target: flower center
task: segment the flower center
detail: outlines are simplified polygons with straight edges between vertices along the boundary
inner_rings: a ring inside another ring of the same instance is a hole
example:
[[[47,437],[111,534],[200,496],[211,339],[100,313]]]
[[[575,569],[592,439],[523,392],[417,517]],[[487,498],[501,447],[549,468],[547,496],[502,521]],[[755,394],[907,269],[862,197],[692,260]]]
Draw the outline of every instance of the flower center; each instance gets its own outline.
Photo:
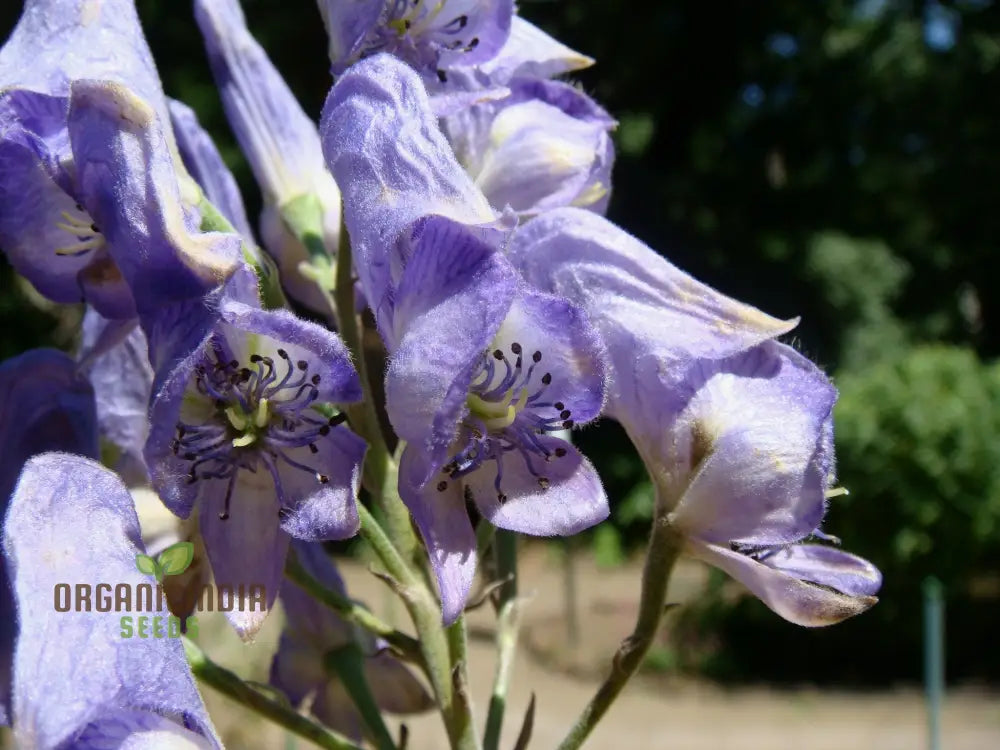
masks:
[[[320,374],[309,375],[309,364],[305,360],[294,361],[284,349],[277,349],[278,363],[270,356],[250,355],[248,367],[241,367],[237,360],[226,360],[219,347],[215,346],[195,370],[194,393],[213,402],[213,413],[200,425],[179,421],[172,447],[174,454],[190,463],[187,480],[191,483],[207,479],[227,479],[228,483],[221,520],[229,517],[230,503],[239,469],[255,472],[261,462],[272,476],[279,502],[279,516],[288,511],[278,469],[279,462],[311,474],[320,484],[329,483],[329,477],[289,455],[296,448],[307,448],[313,454],[319,453],[317,442],[329,435],[332,428],[346,420],[342,413],[326,419],[316,407]]]
[[[469,413],[462,423],[456,445],[460,446],[441,471],[453,480],[466,476],[488,461],[495,462],[497,474],[494,484],[498,499],[502,504],[508,498],[503,490],[504,456],[510,453],[518,453],[526,463],[527,469],[542,489],[548,489],[550,481],[537,466],[535,462],[548,462],[566,455],[566,448],[549,449],[538,436],[573,428],[572,412],[561,402],[551,402],[544,396],[553,379],[551,373],[536,374],[543,357],[541,351],[534,351],[526,368],[523,347],[517,342],[510,344],[510,355],[499,348],[483,354],[477,373],[473,377],[466,400]],[[447,489],[448,481],[443,479],[436,484],[439,491]]]
[[[75,212],[64,211],[60,213],[64,221],[56,222],[56,227],[67,233],[71,239],[68,243],[55,249],[55,255],[77,257],[92,251],[102,249],[106,244],[106,240],[98,227],[80,204],[75,204]]]

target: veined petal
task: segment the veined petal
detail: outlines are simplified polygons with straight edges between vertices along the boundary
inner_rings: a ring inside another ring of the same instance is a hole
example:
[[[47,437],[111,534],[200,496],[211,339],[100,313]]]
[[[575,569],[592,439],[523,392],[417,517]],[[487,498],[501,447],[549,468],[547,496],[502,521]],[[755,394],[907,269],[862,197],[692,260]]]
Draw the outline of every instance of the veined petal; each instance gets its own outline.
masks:
[[[206,197],[247,241],[253,241],[253,234],[236,180],[221,156],[212,138],[201,126],[194,111],[184,103],[176,100],[168,100],[168,105],[181,159],[188,172],[204,191]]]
[[[192,678],[180,642],[171,638],[123,639],[118,612],[53,610],[53,590],[65,583],[71,592],[102,580],[133,587],[151,582],[135,568],[136,553],[143,552],[136,515],[126,488],[116,476],[93,461],[77,456],[51,453],[37,456],[27,463],[11,501],[4,528],[4,551],[11,571],[20,621],[32,625],[22,629],[17,645],[14,670],[14,725],[18,741],[24,747],[57,747],[83,729],[123,711],[133,710],[177,717],[177,727],[194,730],[214,747],[220,747]]]
[[[150,105],[119,84],[79,80],[72,85],[68,124],[81,194],[86,207],[108,241],[109,252],[131,288],[142,292],[136,301],[141,315],[156,310],[162,305],[202,295],[228,278],[240,264],[240,239],[236,234],[202,233],[188,223],[182,204],[174,164],[161,125]]]
[[[395,337],[389,339],[392,355],[386,377],[386,407],[399,437],[427,452],[432,472],[443,463],[464,409],[470,382],[480,356],[493,340],[511,304],[516,286],[516,272],[494,248],[480,239],[472,230],[440,217],[432,217],[420,223],[414,233],[412,254],[400,282],[393,325],[400,338],[397,346],[392,346]]]
[[[204,37],[210,62],[229,121],[263,191],[266,203],[280,205],[304,194],[322,194],[329,211],[339,216],[339,193],[323,163],[322,148],[316,125],[307,115],[263,49],[249,32],[238,0],[195,0],[195,16]]]
[[[805,581],[829,587],[851,596],[875,596],[881,588],[882,574],[871,562],[831,546],[818,544],[795,544],[777,550],[772,554],[760,558],[764,564]]]
[[[813,585],[745,555],[723,547],[694,540],[689,543],[689,552],[705,562],[721,569],[743,584],[768,607],[788,621],[802,626],[813,627],[832,625],[863,612],[875,604],[878,600],[873,596],[854,596]]]
[[[449,624],[455,621],[464,609],[476,571],[476,540],[459,483],[453,482],[442,492],[431,486],[419,487],[428,472],[419,448],[408,445],[404,450],[400,464],[400,496],[410,511],[428,551],[441,598],[444,624]]]
[[[609,516],[610,511],[607,498],[599,477],[590,462],[573,446],[558,438],[545,435],[536,439],[552,453],[559,448],[566,452],[559,459],[547,463],[511,451],[503,461],[503,489],[507,498],[502,504],[498,500],[494,482],[497,473],[495,464],[486,464],[468,476],[465,481],[479,510],[488,521],[499,528],[537,536],[570,536],[598,524]],[[538,462],[533,471],[524,463],[531,460]],[[544,487],[539,484],[539,474],[546,476]]]
[[[825,508],[825,494],[829,479],[819,458],[823,446],[824,426],[830,419],[837,392],[818,368],[789,347],[769,341],[732,358],[701,364],[698,379],[688,384],[693,394],[673,425],[665,427],[664,452],[672,452],[683,473],[694,474],[673,513],[673,523],[685,533],[713,543],[739,542],[744,544],[767,545],[799,541],[819,525]]]
[[[466,225],[489,224],[497,220],[491,207],[456,160],[439,128],[422,82],[408,66],[387,55],[376,55],[355,65],[337,81],[325,105],[320,127],[327,164],[344,193],[345,221],[350,234],[355,263],[366,297],[377,312],[396,282],[402,264],[397,243],[419,218],[437,214]]]
[[[594,59],[574,51],[516,14],[512,20],[509,37],[494,58],[479,65],[478,69],[494,84],[507,82],[516,77],[551,78],[588,67],[594,63]]]

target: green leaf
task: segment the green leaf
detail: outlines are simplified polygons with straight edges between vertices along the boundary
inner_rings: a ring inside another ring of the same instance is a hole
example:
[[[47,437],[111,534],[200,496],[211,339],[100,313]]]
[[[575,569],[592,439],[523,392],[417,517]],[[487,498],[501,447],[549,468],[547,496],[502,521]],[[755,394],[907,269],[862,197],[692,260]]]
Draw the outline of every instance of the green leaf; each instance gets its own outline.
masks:
[[[184,572],[192,562],[194,554],[194,545],[190,542],[179,542],[165,549],[158,557],[158,563],[163,575],[177,575]]]
[[[142,573],[149,575],[154,575],[156,571],[157,567],[156,561],[152,558],[139,552],[136,556],[136,568]]]

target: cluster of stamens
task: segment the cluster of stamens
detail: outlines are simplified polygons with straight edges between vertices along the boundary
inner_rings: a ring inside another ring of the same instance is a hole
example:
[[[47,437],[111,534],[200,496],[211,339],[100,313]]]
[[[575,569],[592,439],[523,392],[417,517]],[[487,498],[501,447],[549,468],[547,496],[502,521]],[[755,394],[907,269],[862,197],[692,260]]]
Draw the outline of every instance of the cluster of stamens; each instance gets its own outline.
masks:
[[[76,214],[62,210],[61,215],[64,221],[56,223],[56,227],[68,233],[75,240],[69,244],[55,248],[55,255],[76,257],[105,247],[106,241],[98,226],[94,223],[81,205],[75,204]]]
[[[273,479],[279,503],[279,517],[288,511],[278,471],[279,462],[310,474],[321,484],[329,483],[328,476],[290,456],[289,451],[306,446],[312,454],[318,453],[317,441],[329,435],[332,428],[345,420],[342,413],[326,419],[313,407],[318,397],[319,374],[310,375],[308,363],[304,360],[294,361],[284,349],[277,349],[278,363],[271,356],[250,355],[248,368],[227,357],[215,346],[212,352],[195,371],[194,387],[198,395],[213,402],[214,414],[201,424],[178,422],[172,448],[174,454],[190,464],[187,477],[190,483],[210,479],[228,480],[223,510],[218,516],[224,520],[229,517],[230,503],[238,473],[242,469],[255,473],[262,463]]]
[[[377,30],[365,42],[363,56],[370,55],[386,49],[407,37],[415,47],[421,42],[433,50],[464,53],[476,49],[480,42],[478,37],[465,38],[463,34],[469,23],[469,17],[463,13],[445,22],[439,21],[439,17],[447,4],[447,0],[430,3],[419,0],[389,0],[385,25]],[[446,72],[438,68],[437,77],[444,83],[447,79]]]
[[[546,400],[545,394],[552,381],[552,373],[545,372],[536,378],[536,373],[542,360],[542,352],[532,352],[526,367],[525,354],[520,344],[515,342],[510,345],[510,356],[500,348],[484,353],[478,371],[474,377],[467,398],[468,413],[460,428],[459,449],[441,470],[449,479],[441,479],[436,486],[438,491],[447,490],[449,480],[456,480],[473,472],[486,462],[493,461],[496,467],[494,485],[498,502],[503,503],[508,499],[502,488],[504,455],[516,453],[523,459],[529,472],[543,490],[549,488],[550,480],[536,465],[536,461],[547,463],[567,455],[564,447],[550,449],[537,438],[542,435],[573,428],[572,412],[562,402]]]

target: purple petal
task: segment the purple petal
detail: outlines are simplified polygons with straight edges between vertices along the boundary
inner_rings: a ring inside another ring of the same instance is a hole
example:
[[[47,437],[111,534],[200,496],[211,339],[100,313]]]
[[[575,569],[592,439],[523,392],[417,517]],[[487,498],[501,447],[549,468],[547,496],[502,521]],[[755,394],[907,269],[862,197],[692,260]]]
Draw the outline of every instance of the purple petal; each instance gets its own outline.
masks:
[[[476,539],[465,505],[459,482],[449,482],[445,491],[439,491],[433,486],[417,489],[428,472],[423,458],[413,446],[406,446],[400,464],[400,496],[409,509],[428,551],[442,601],[443,621],[446,625],[454,622],[464,609],[475,574],[476,564]]]
[[[321,0],[318,4],[329,38],[329,55],[332,65],[332,70],[335,75],[342,73],[359,57],[366,37],[377,24],[386,4],[384,0],[357,0],[353,2],[342,2],[338,0]]]
[[[342,682],[336,679],[328,679],[319,690],[311,707],[311,713],[324,724],[358,741],[363,738],[365,725],[362,717]]]
[[[206,197],[247,241],[253,241],[253,234],[236,180],[223,159],[210,135],[202,128],[193,109],[178,100],[168,100],[168,105],[180,155],[185,167],[204,192]]]
[[[516,77],[551,78],[588,67],[594,63],[593,59],[572,50],[519,16],[513,16],[509,37],[494,58],[478,66],[478,70],[493,84],[504,84]]]
[[[488,462],[464,479],[479,510],[488,521],[497,527],[537,536],[570,536],[599,523],[609,516],[609,504],[599,477],[591,464],[576,448],[557,438],[538,435],[538,442],[551,452],[561,447],[566,453],[548,463],[532,457],[533,466],[529,468],[523,455],[511,452],[503,459],[503,489],[508,499],[502,504],[498,501],[494,481],[497,473],[495,462]],[[541,475],[546,480],[543,487],[538,479]]]
[[[263,466],[255,472],[243,471],[238,472],[234,494],[236,502],[227,519],[221,520],[228,480],[200,480],[200,525],[217,587],[229,585],[236,596],[241,585],[247,593],[253,587],[264,587],[265,607],[247,605],[240,612],[238,604],[225,615],[242,639],[250,640],[255,636],[273,605],[281,585],[290,538],[280,527],[273,480]]]
[[[335,427],[328,436],[316,444],[318,453],[314,455],[304,448],[287,452],[300,463],[314,466],[329,477],[329,482],[317,486],[315,477],[286,464],[278,464],[284,492],[290,497],[303,497],[282,519],[282,528],[293,537],[307,541],[341,540],[354,536],[360,527],[356,502],[361,480],[361,468],[367,445],[362,439],[345,427]]]
[[[122,86],[108,83],[79,81],[73,84],[68,124],[81,195],[88,212],[94,217],[107,241],[110,254],[131,288],[141,291],[136,300],[140,313],[152,312],[164,304],[199,297],[228,278],[240,264],[240,239],[236,234],[200,233],[185,215],[172,159],[162,127],[150,105]]]
[[[742,583],[769,608],[788,621],[802,626],[813,627],[831,625],[861,613],[873,606],[878,600],[872,596],[853,596],[833,591],[805,582],[794,576],[777,570],[738,552],[719,546],[697,542],[690,545],[689,552],[707,563],[718,567]]]
[[[386,377],[386,407],[398,436],[431,456],[432,472],[443,463],[461,417],[473,372],[480,356],[494,338],[510,306],[516,284],[516,273],[502,256],[470,230],[445,219],[433,217],[417,225],[413,253],[400,281],[390,341],[400,341],[392,355]]]
[[[797,544],[783,548],[761,560],[766,565],[805,581],[832,588],[850,596],[875,596],[883,584],[881,572],[867,560],[833,547],[817,544]]]
[[[803,538],[819,525],[824,511],[828,479],[818,458],[823,444],[824,426],[830,419],[836,391],[825,376],[813,364],[785,345],[767,342],[749,352],[704,366],[690,402],[666,431],[665,443],[676,445],[676,459],[694,475],[674,511],[674,524],[688,534],[713,543],[737,542],[759,545],[793,542]]]
[[[423,685],[408,668],[399,662],[393,655],[385,650],[366,659],[364,664],[367,681],[377,704],[384,711],[395,714],[411,714],[429,710],[436,705]]]
[[[338,80],[325,104],[320,127],[327,164],[344,193],[345,220],[351,239],[355,262],[366,296],[376,312],[383,305],[401,263],[395,243],[422,217],[437,214],[467,225],[486,224],[496,221],[492,209],[455,158],[439,127],[420,79],[409,67],[387,55],[378,55],[358,63]]]
[[[321,689],[325,682],[329,679],[323,664],[322,651],[304,643],[286,631],[281,634],[278,648],[271,665],[269,683],[283,692],[288,698],[292,705],[298,707],[312,694]],[[284,599],[286,589],[294,588],[290,582],[283,587],[282,595]]]
[[[81,365],[94,389],[96,397],[98,421],[102,435],[122,452],[121,459],[116,462],[116,471],[137,480],[136,484],[143,484],[147,473],[142,454],[149,430],[148,411],[153,375],[148,358],[148,349],[145,336],[133,321],[132,330],[115,344],[96,356],[88,356]],[[117,322],[105,320],[92,308],[87,310],[83,322],[83,348],[87,351],[98,345],[103,333],[120,327]]]
[[[349,624],[295,583],[288,581],[281,588],[281,598],[286,617],[286,630],[295,637],[296,642],[309,644],[317,654],[342,646],[354,640],[354,630]],[[343,596],[347,595],[343,582],[332,561],[320,544],[295,541],[293,547],[299,563],[324,586]]]
[[[55,748],[89,724],[129,709],[176,717],[210,741],[212,747],[219,746],[189,670],[179,640],[167,638],[122,638],[119,612],[54,611],[52,594],[57,584],[94,586],[95,579],[134,587],[152,580],[137,571],[134,558],[143,550],[131,497],[118,477],[91,460],[65,454],[45,454],[29,460],[12,498],[4,529],[4,549],[12,575],[20,622],[32,625],[22,630],[17,646],[14,670],[14,722],[22,746]]]

